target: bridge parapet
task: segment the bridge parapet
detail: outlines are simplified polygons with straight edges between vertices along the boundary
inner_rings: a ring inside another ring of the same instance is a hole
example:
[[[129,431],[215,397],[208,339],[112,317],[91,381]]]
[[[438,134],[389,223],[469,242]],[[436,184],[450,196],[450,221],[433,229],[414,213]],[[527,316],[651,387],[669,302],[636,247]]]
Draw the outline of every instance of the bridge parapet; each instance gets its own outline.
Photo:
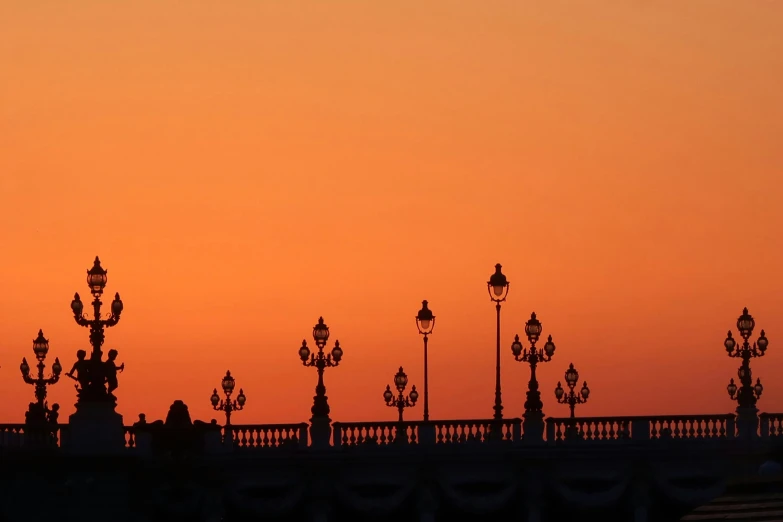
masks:
[[[761,413],[759,416],[760,423],[759,424],[759,435],[763,438],[777,438],[775,437],[783,438],[783,413]]]
[[[672,415],[650,416],[547,418],[546,440],[551,444],[575,440],[613,442],[634,441],[634,442],[663,439],[734,439],[736,434],[735,416],[731,414],[701,415]]]

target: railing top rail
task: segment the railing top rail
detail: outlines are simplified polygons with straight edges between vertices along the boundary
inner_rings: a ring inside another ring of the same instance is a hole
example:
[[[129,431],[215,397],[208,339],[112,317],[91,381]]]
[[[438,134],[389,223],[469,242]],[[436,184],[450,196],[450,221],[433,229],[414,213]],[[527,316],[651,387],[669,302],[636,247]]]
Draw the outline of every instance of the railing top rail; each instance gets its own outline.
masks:
[[[299,429],[308,426],[308,424],[304,422],[299,423],[289,423],[267,424],[231,424],[227,426],[223,426],[223,428],[238,429],[267,429],[265,430],[274,429]]]
[[[453,424],[461,423],[484,424],[493,424],[497,422],[496,419],[450,419],[430,421],[434,424]],[[523,419],[519,418],[504,418],[499,422],[507,424],[521,423]]]
[[[493,419],[445,419],[443,420],[435,420],[425,421],[421,420],[409,421],[403,421],[402,425],[410,426],[433,425],[456,424],[493,424],[497,421]],[[346,422],[336,421],[332,425],[355,427],[367,427],[390,426],[395,426],[400,425],[400,421],[350,421]],[[522,418],[506,418],[501,421],[504,424],[513,424],[522,423]]]
[[[416,426],[426,424],[426,421],[402,421],[402,424],[398,421],[346,421],[348,422],[340,421],[336,421],[332,423],[333,425],[340,426],[360,428],[363,427],[396,426],[400,425],[411,426]]]
[[[5,429],[24,429],[26,425],[23,423],[3,423],[1,424],[0,425],[0,430]]]
[[[768,418],[783,419],[783,413],[769,413],[765,412],[759,414],[759,417],[766,418]]]
[[[734,414],[708,414],[686,415],[662,415],[640,416],[611,416],[575,417],[575,421],[586,422],[607,422],[611,421],[618,422],[643,421],[666,421],[689,420],[726,420],[735,418]],[[572,420],[568,417],[547,417],[547,422],[566,422]]]

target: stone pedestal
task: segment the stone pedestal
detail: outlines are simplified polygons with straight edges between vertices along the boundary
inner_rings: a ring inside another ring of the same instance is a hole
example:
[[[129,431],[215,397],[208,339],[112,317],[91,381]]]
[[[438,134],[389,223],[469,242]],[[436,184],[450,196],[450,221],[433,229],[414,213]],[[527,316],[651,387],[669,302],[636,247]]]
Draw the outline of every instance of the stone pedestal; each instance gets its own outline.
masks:
[[[754,407],[739,407],[736,409],[737,417],[737,426],[738,438],[751,441],[758,437],[757,432],[759,425],[758,409]]]
[[[545,426],[543,416],[531,416],[525,418],[523,422],[523,443],[530,445],[539,445],[544,443],[544,434]]]
[[[65,448],[71,453],[80,454],[108,454],[120,452],[125,448],[125,436],[122,416],[115,411],[115,405],[110,402],[77,403],[77,411],[69,417],[69,431]]]
[[[330,447],[331,437],[331,420],[327,417],[315,417],[311,417],[310,432],[311,447],[318,449],[324,449]]]

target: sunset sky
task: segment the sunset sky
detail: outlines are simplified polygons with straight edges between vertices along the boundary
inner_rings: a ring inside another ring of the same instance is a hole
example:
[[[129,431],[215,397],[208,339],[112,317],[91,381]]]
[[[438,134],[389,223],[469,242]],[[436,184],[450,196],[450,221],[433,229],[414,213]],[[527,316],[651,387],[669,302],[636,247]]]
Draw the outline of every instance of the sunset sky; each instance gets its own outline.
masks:
[[[397,414],[383,403],[382,393],[401,364],[422,393],[424,355],[413,317],[426,298],[438,319],[430,343],[430,412],[433,419],[490,418],[494,399],[495,313],[485,285],[498,261],[511,282],[502,328],[504,416],[520,417],[530,369],[512,357],[509,345],[534,310],[557,345],[554,358],[539,369],[546,415],[565,416],[568,408],[555,403],[553,390],[572,361],[593,392],[577,415],[724,413],[734,408],[725,391],[740,362],[727,357],[721,343],[746,305],[770,340],[768,355],[751,363],[765,387],[761,411],[783,411],[783,239],[783,32],[783,2],[722,0],[372,1],[273,0],[76,2],[9,0],[0,2],[0,402],[0,422],[20,422],[34,392],[18,371],[40,327],[50,340],[49,365],[57,355],[67,371],[88,342],[88,330],[77,326],[68,306],[76,290],[87,298],[86,271],[98,254],[108,270],[108,296],[119,291],[126,307],[120,324],[108,331],[105,349],[116,348],[127,370],[119,376],[118,410],[130,425],[142,411],[151,419],[163,418],[173,400],[184,399],[195,419],[225,418],[210,408],[209,397],[228,368],[248,397],[246,409],[232,418],[235,423],[302,422],[309,418],[317,372],[303,367],[296,352],[321,314],[345,351],[342,365],[325,371],[333,420],[394,420]],[[48,398],[61,404],[61,422],[74,410],[74,382],[64,377]],[[421,403],[405,417],[421,419]]]

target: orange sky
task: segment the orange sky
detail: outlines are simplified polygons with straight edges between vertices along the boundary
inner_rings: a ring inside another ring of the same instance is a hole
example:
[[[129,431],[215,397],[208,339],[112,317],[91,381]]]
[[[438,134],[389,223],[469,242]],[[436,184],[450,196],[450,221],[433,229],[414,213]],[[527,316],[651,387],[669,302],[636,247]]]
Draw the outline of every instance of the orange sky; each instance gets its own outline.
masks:
[[[552,391],[571,361],[592,387],[591,401],[577,411],[584,415],[729,412],[733,407],[724,390],[739,363],[726,357],[721,343],[745,305],[770,337],[769,354],[751,365],[766,387],[760,409],[781,411],[783,387],[773,381],[783,366],[782,206],[783,66],[783,3],[770,1],[606,2],[305,1],[71,2],[11,0],[0,3],[0,392],[0,421],[20,423],[34,390],[23,383],[17,366],[41,327],[67,370],[88,342],[87,331],[75,325],[68,306],[75,290],[87,295],[84,273],[98,253],[109,271],[108,293],[120,292],[126,307],[120,324],[108,332],[106,347],[118,349],[127,371],[120,375],[119,410],[131,424],[139,412],[161,419],[173,399],[184,399],[197,419],[221,418],[209,408],[209,395],[229,367],[249,399],[235,423],[296,422],[308,419],[317,373],[298,362],[297,349],[321,314],[345,350],[343,365],[325,373],[333,420],[395,419],[381,394],[400,364],[422,390],[422,346],[412,318],[426,297],[438,319],[430,345],[430,406],[432,418],[487,418],[493,414],[495,313],[485,288],[494,263],[501,262],[512,286],[503,317],[503,394],[506,417],[521,415],[529,369],[512,358],[509,345],[533,309],[558,346],[554,359],[539,370],[547,415],[566,415],[567,407],[555,404]],[[49,394],[70,415],[75,401],[74,382],[64,378]],[[421,418],[420,404],[407,418]]]

